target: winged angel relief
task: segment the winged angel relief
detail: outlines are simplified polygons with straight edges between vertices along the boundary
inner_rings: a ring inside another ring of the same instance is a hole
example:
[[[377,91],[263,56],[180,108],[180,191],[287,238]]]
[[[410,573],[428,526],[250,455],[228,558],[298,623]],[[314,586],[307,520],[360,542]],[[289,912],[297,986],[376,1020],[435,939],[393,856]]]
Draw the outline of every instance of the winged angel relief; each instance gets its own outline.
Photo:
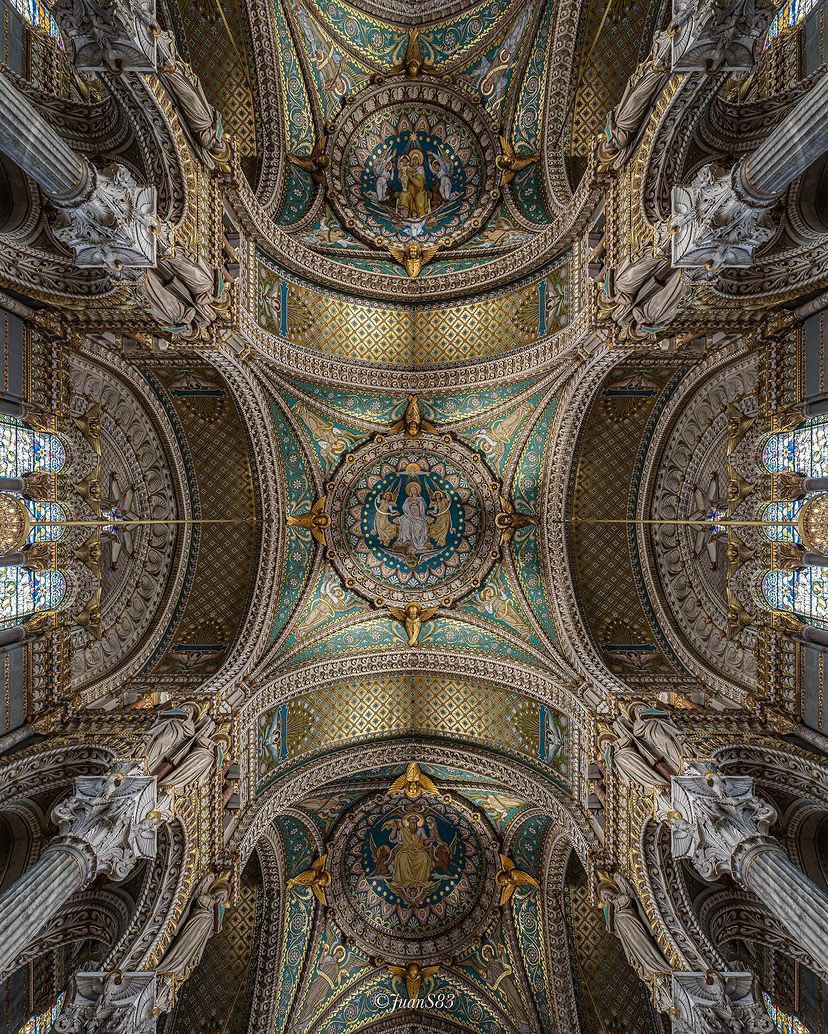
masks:
[[[441,836],[434,814],[411,810],[384,822],[378,835],[369,838],[373,868],[372,879],[384,882],[391,891],[410,905],[417,905],[432,892],[440,888],[444,881],[456,879],[451,867],[456,845],[456,833],[448,842]]]

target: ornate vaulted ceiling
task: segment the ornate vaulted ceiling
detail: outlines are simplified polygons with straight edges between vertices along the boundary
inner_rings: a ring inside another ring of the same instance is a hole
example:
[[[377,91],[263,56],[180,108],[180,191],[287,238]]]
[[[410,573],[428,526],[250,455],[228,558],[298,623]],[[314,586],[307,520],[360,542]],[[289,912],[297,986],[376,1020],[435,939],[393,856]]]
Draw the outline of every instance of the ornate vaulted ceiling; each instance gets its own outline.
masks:
[[[234,138],[269,222],[261,225],[272,266],[359,294],[411,300],[481,289],[553,264],[583,223],[590,203],[576,189],[593,139],[647,44],[652,28],[652,5],[626,5],[617,12],[597,3],[512,0],[420,5],[415,16],[401,4],[322,2],[318,0],[254,0],[244,8],[229,0],[181,6],[171,14],[185,49]]]

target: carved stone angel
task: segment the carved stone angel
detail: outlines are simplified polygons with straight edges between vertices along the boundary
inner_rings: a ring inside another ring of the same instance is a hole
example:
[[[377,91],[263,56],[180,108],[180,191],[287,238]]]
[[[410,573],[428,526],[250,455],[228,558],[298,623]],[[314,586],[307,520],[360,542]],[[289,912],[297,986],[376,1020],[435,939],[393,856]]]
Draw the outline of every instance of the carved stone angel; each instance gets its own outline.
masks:
[[[198,157],[208,169],[229,170],[231,153],[228,143],[223,138],[224,132],[220,113],[208,102],[199,78],[189,68],[178,55],[174,39],[171,33],[163,32],[158,36],[157,45],[160,77],[178,109],[179,115],[191,139]]]
[[[632,723],[625,716],[619,716],[613,721],[611,729],[607,729],[601,739],[605,749],[605,755],[608,766],[614,768],[625,780],[635,783],[646,790],[658,787],[663,788],[669,781],[669,777],[656,769],[651,752],[642,745],[634,733]]]
[[[196,719],[198,712],[195,704],[184,704],[160,712],[156,721],[149,731],[143,745],[147,761],[147,771],[152,774],[165,762],[173,765],[182,748],[194,740],[196,733]]]
[[[616,935],[621,942],[630,965],[645,980],[654,976],[670,973],[672,968],[662,953],[640,914],[634,889],[626,878],[619,874],[599,873],[598,896],[603,905],[608,929]]]
[[[223,725],[217,729],[212,719],[207,717],[197,727],[196,734],[179,758],[170,772],[159,779],[160,786],[165,789],[180,789],[193,783],[202,784],[213,770],[221,768],[222,762],[229,740],[229,726]]]
[[[158,967],[160,973],[174,976],[179,983],[187,978],[199,963],[209,938],[220,929],[225,905],[230,896],[229,874],[208,874],[197,886],[184,922]]]
[[[665,762],[673,775],[681,771],[682,755],[686,752],[680,731],[666,712],[659,709],[651,708],[642,703],[636,703],[631,707],[629,716],[632,720],[632,730],[637,742],[648,749],[652,756],[655,764],[660,767],[660,762]]]
[[[598,147],[598,159],[603,165],[617,168],[624,163],[629,155],[629,150],[645,121],[649,116],[652,102],[669,75],[669,60],[671,40],[667,32],[660,32],[655,35],[652,50],[647,60],[639,66],[629,81],[620,101],[608,116],[604,134],[605,138]]]

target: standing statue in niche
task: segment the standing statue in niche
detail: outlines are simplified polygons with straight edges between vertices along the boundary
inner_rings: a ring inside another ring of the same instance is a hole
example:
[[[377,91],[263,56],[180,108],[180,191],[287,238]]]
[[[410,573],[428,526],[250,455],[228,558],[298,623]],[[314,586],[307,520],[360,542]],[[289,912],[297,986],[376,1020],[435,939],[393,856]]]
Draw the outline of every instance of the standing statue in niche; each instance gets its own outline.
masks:
[[[679,731],[665,711],[652,708],[640,702],[635,702],[622,714],[615,718],[611,727],[603,726],[599,741],[604,747],[606,765],[618,771],[625,780],[635,783],[646,790],[663,787],[669,783],[672,776],[681,770],[683,745]]]
[[[158,777],[159,786],[166,789],[180,789],[194,782],[201,784],[214,768],[220,768],[229,742],[229,726],[225,725],[218,727],[205,708],[201,709],[193,703],[160,712],[144,743],[147,759],[147,770]]]

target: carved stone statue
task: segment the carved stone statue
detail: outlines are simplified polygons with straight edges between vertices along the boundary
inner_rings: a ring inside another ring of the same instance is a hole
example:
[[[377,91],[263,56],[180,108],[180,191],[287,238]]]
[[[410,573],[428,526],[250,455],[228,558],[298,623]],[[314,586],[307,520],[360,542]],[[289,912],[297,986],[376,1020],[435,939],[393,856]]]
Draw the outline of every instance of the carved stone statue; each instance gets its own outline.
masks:
[[[159,784],[164,790],[181,789],[193,783],[202,784],[212,771],[221,767],[226,748],[229,741],[229,727],[224,725],[216,729],[214,721],[206,715],[197,723],[195,735],[179,753],[171,771],[159,778]]]
[[[599,877],[598,896],[603,905],[608,929],[616,935],[621,942],[630,965],[643,979],[672,972],[672,968],[665,958],[641,917],[634,889],[626,878],[619,874],[600,873]]]
[[[638,739],[628,718],[620,716],[613,721],[611,729],[607,729],[601,739],[605,747],[607,764],[616,769],[625,780],[635,783],[646,790],[663,787],[669,783],[669,776],[657,770],[652,752]]]
[[[175,103],[182,122],[189,135],[197,156],[207,168],[229,171],[231,155],[230,146],[224,138],[224,131],[220,113],[208,102],[199,78],[179,57],[172,33],[164,32],[159,35],[157,43],[160,77]]]
[[[630,716],[633,721],[632,730],[639,744],[647,748],[654,758],[654,763],[666,762],[673,774],[680,772],[684,747],[679,730],[666,712],[640,703],[632,706]]]
[[[661,333],[674,319],[689,288],[678,270],[673,270],[669,260],[648,254],[642,257],[626,259],[614,270],[607,271],[604,278],[603,295],[598,312],[621,328],[623,337],[635,340],[643,340]]]
[[[209,938],[220,929],[225,905],[229,899],[231,890],[228,872],[219,876],[208,874],[196,888],[185,920],[159,965],[159,973],[174,977],[178,983],[184,981],[199,963]]]
[[[151,728],[144,742],[148,771],[153,774],[163,762],[174,763],[182,748],[193,740],[196,734],[196,726],[197,708],[191,704],[185,704],[178,707],[168,709],[159,713],[157,720]]]
[[[180,254],[159,259],[156,269],[148,273],[143,288],[145,301],[152,317],[169,333],[181,334],[188,338],[204,337],[208,329],[228,308],[222,284],[217,284],[216,272],[200,260],[195,261]]]
[[[605,167],[611,166],[617,168],[624,164],[629,155],[631,146],[643,125],[650,116],[651,104],[669,75],[670,36],[665,32],[660,32],[655,35],[651,52],[647,60],[640,65],[628,82],[620,101],[608,115],[604,136],[598,148],[598,160]]]

